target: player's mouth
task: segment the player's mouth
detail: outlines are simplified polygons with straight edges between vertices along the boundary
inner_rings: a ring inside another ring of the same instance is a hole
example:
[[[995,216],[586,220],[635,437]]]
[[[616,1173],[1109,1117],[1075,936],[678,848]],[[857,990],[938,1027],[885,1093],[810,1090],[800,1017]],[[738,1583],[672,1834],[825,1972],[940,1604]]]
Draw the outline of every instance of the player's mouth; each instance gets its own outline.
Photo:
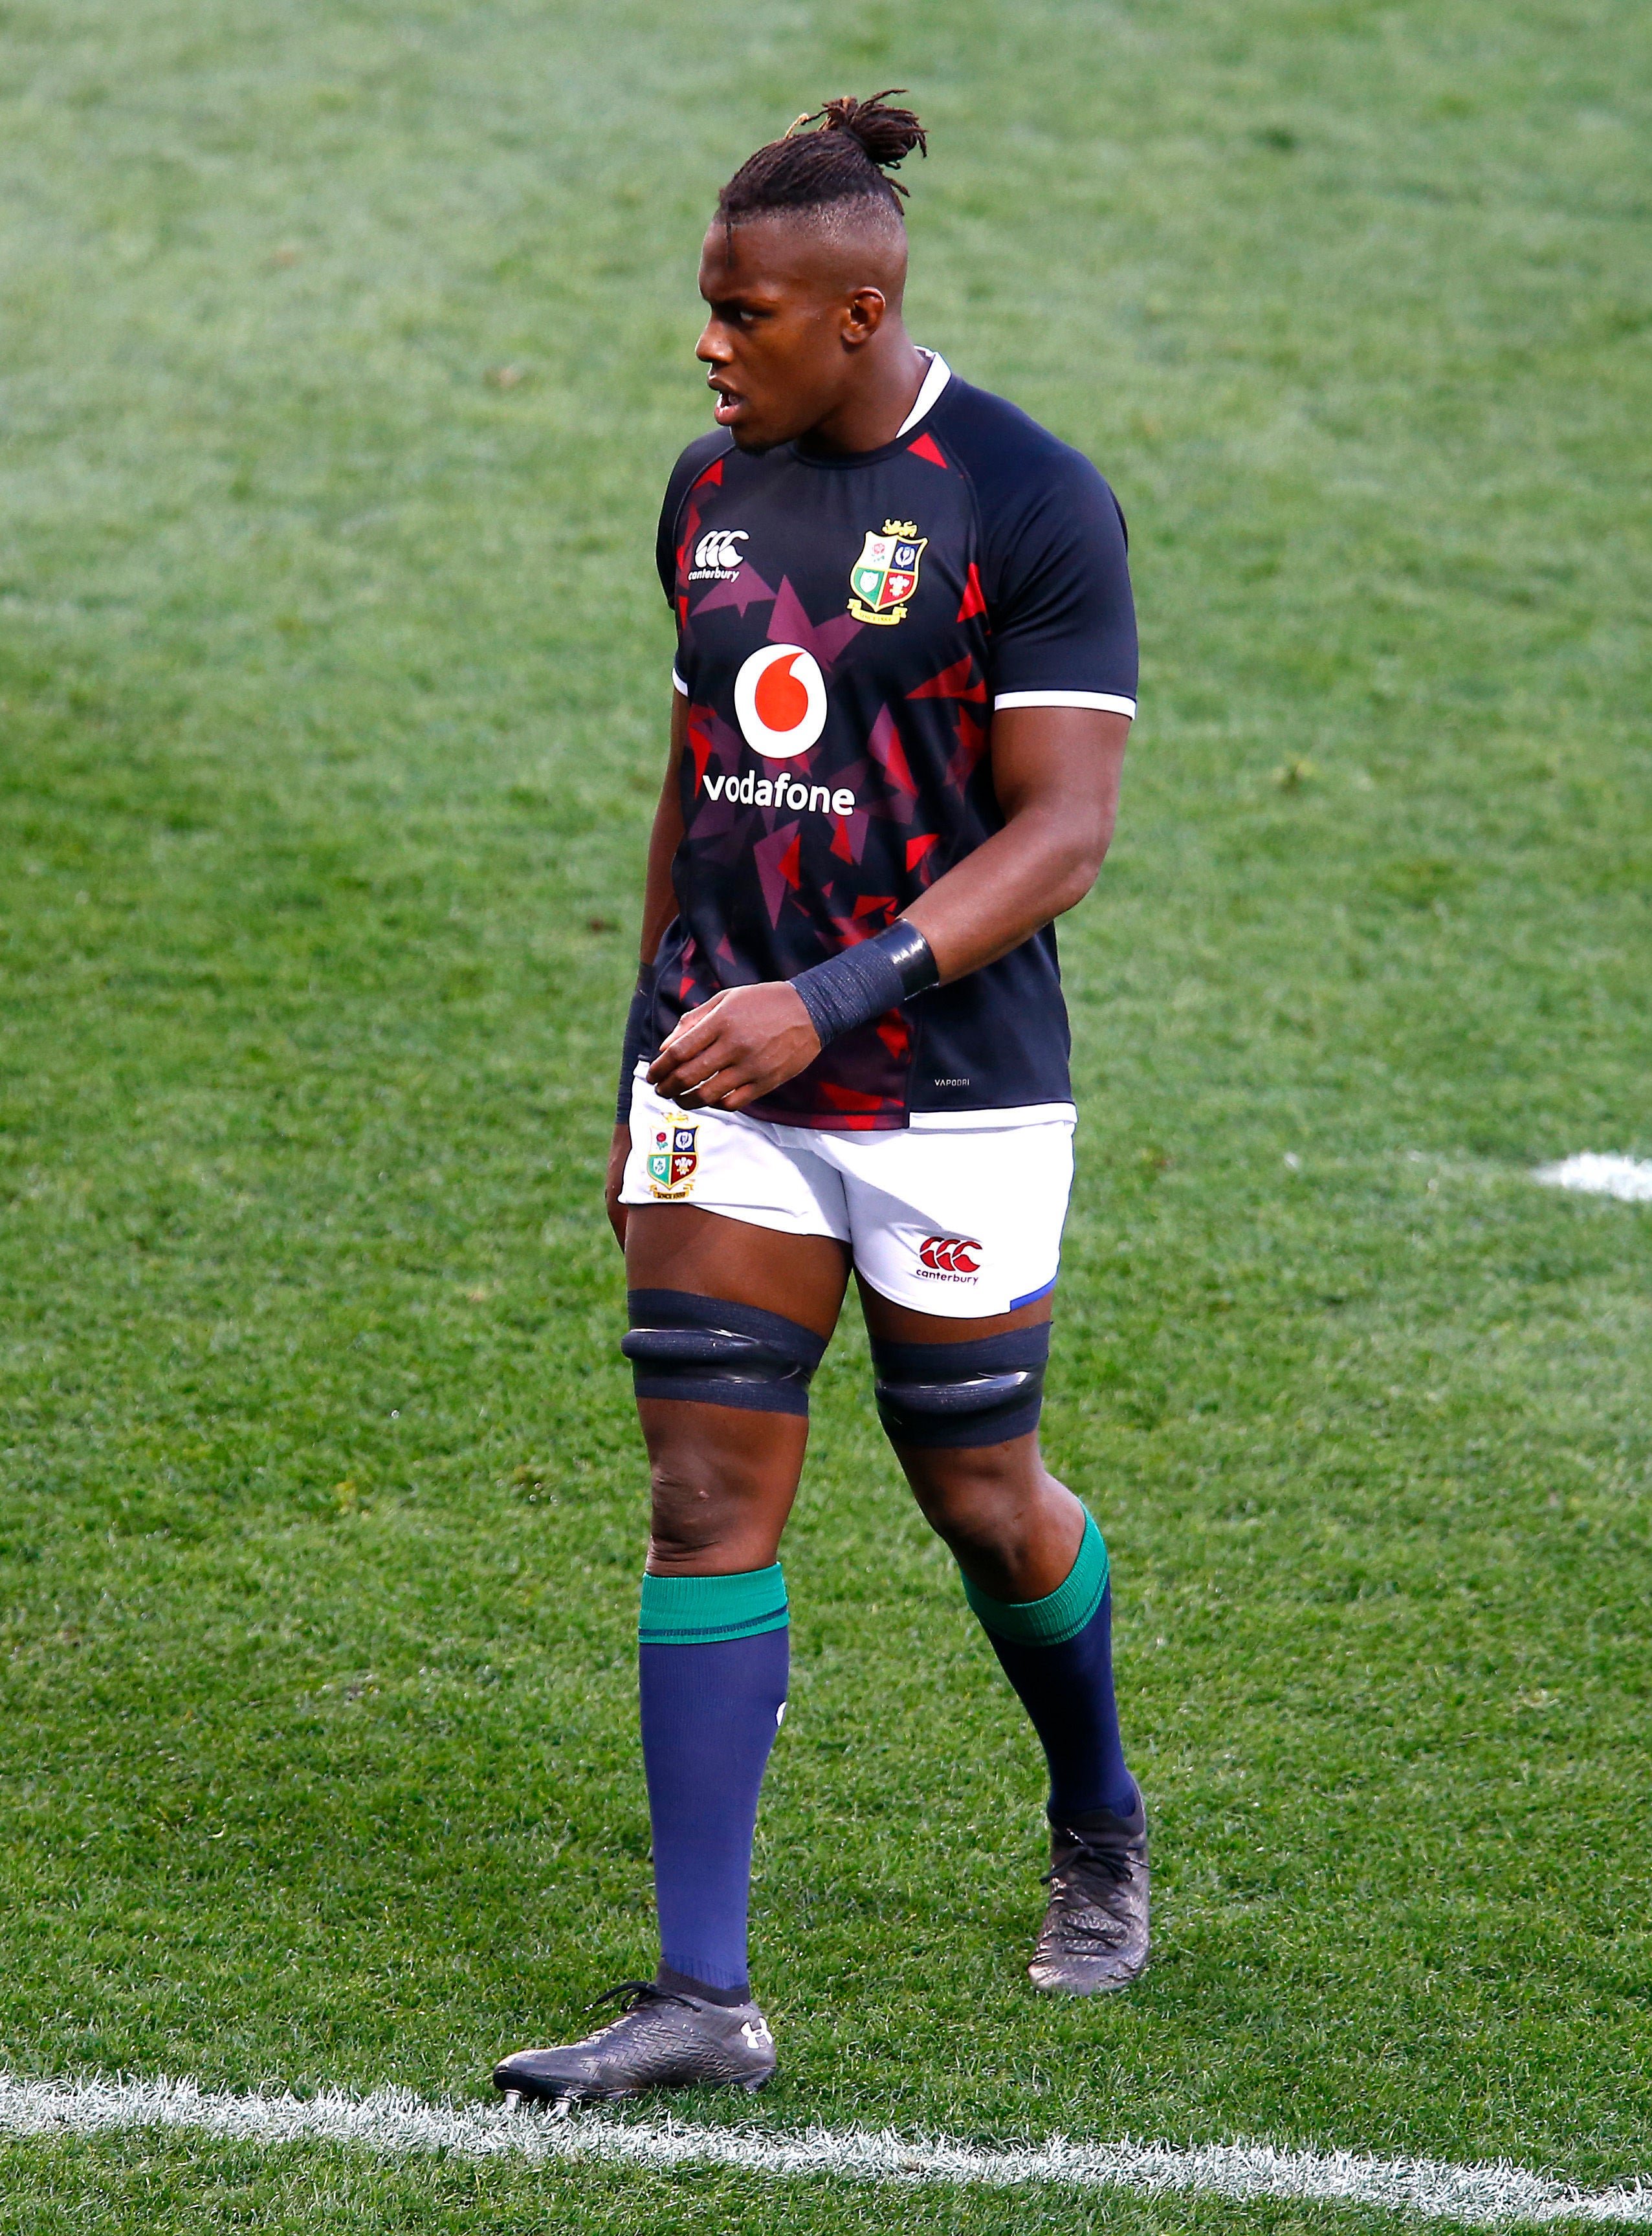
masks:
[[[716,398],[714,409],[714,417],[718,424],[726,426],[733,424],[739,416],[743,406],[744,399],[716,381],[708,382]]]

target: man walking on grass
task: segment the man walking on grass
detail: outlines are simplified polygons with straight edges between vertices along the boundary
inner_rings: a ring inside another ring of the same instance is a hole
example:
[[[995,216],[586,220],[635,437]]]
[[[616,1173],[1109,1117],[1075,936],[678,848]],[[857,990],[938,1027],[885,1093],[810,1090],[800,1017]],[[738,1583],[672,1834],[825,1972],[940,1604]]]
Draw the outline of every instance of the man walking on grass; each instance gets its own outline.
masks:
[[[893,166],[926,141],[916,116],[879,98],[836,101],[752,157],[725,187],[701,253],[702,339],[717,425],[682,453],[666,490],[657,560],[679,630],[669,756],[648,860],[642,972],[627,1031],[609,1203],[628,1261],[630,1357],[653,1476],[652,1536],[641,1591],[641,1702],[661,1946],[655,1979],[610,1990],[620,2012],[584,2042],[506,2057],[497,2086],[537,2100],[611,2098],[655,2087],[765,2083],[776,2054],[747,1971],[747,1902],[758,1792],[787,1690],[787,1601],[778,1552],[805,1457],[809,1386],[854,1276],[871,1338],[879,1415],[922,1511],[957,1558],[965,1594],[1042,1741],[1050,1771],[1050,1899],[1029,1970],[1039,1989],[1082,1995],[1128,1986],[1149,1954],[1146,1812],[1121,1747],[1112,1679],[1108,1554],[1094,1520],[1042,1464],[1037,1433],[1076,1122],[1052,920],[1089,891],[1109,843],[1137,677],[1123,523],[1112,494],[1088,461],[909,339],[900,317],[908,244]]]

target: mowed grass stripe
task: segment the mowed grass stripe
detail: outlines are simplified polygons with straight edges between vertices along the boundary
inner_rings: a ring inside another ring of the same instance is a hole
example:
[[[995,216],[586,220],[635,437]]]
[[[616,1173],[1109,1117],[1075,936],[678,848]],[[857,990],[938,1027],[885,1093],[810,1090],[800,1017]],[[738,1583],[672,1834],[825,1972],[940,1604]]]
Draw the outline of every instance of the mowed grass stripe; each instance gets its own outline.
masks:
[[[859,2182],[950,2185],[999,2189],[1039,2186],[1364,2206],[1484,2226],[1568,2221],[1643,2223],[1652,2220],[1652,2187],[1582,2191],[1507,2163],[1459,2166],[1432,2160],[1280,2149],[1263,2141],[1182,2147],[1152,2142],[1089,2143],[1056,2137],[1035,2147],[1001,2149],[858,2128],[788,2134],[688,2124],[667,2118],[633,2125],[588,2112],[575,2116],[428,2101],[401,2088],[357,2096],[332,2091],[305,2096],[211,2092],[188,2080],[23,2080],[0,2075],[0,2133],[19,2136],[88,2135],[160,2127],[240,2144],[345,2143],[392,2156],[438,2153],[478,2160],[512,2157],[535,2162],[600,2160],[655,2171],[698,2165],[780,2179],[829,2176]]]

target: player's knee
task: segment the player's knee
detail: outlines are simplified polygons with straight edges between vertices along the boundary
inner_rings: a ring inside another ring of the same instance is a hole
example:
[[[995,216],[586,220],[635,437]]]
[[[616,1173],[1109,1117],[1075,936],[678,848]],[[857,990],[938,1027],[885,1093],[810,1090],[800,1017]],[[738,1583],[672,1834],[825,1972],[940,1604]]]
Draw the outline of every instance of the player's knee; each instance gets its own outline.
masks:
[[[1050,1342],[1048,1322],[972,1341],[915,1345],[874,1338],[872,1346],[879,1416],[892,1443],[925,1451],[993,1446],[1031,1434],[1038,1424]]]
[[[694,1401],[748,1411],[807,1415],[809,1383],[826,1348],[825,1340],[793,1320],[751,1306],[674,1290],[632,1290],[629,1296],[630,1326],[621,1348],[632,1363],[637,1398]]]
[[[958,1557],[978,1555],[1016,1563],[1028,1542],[1042,1529],[1050,1495],[1062,1490],[1044,1468],[1035,1444],[1023,1442],[1005,1445],[939,1450],[906,1447],[902,1457],[909,1482],[925,1520]]]
[[[696,1464],[694,1455],[684,1455],[682,1460],[656,1457],[651,1465],[650,1499],[650,1555],[659,1567],[668,1570],[694,1561],[721,1544],[739,1517],[727,1496],[726,1489],[709,1467]]]
[[[653,1549],[661,1568],[694,1567],[702,1555],[773,1530],[777,1516],[783,1521],[794,1481],[787,1455],[777,1465],[773,1456],[723,1438],[662,1433],[656,1420],[650,1431],[650,1530]],[[694,1415],[680,1415],[686,1427],[694,1424]]]

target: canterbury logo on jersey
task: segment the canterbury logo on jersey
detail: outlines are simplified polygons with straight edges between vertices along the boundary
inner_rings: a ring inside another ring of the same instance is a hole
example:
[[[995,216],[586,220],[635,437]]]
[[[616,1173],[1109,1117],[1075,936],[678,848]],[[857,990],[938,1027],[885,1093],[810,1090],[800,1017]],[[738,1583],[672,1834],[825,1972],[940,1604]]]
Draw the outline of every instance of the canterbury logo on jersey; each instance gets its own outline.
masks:
[[[744,560],[739,546],[749,538],[747,530],[716,529],[703,535],[694,548],[689,580],[723,579],[737,572]]]

